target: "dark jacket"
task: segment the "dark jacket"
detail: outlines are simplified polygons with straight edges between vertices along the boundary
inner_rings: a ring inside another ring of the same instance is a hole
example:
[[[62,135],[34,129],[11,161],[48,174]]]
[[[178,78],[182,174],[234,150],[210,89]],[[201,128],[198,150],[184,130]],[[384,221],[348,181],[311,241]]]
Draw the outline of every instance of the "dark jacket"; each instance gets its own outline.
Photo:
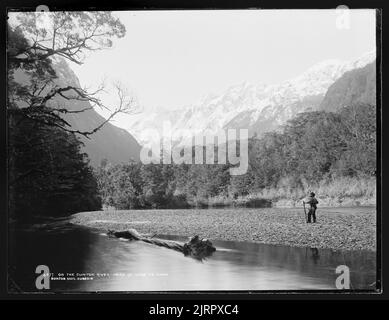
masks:
[[[317,204],[319,203],[317,199],[314,197],[309,196],[305,201],[305,203],[310,204],[310,206],[316,209],[317,208]]]

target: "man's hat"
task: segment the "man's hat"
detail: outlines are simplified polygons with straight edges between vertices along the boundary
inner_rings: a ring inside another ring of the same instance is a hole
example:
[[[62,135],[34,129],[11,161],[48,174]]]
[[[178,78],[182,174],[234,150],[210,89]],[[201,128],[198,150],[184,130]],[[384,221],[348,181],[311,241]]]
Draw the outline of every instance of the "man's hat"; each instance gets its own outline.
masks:
[[[312,192],[311,191],[310,196],[314,197],[316,195],[314,194],[316,193]]]

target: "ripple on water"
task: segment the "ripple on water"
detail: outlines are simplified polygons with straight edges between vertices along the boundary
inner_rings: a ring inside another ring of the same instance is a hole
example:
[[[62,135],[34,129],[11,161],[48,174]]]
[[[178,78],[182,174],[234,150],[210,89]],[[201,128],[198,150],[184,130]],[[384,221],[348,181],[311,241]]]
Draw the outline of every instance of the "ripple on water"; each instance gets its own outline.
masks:
[[[119,224],[130,224],[128,225],[135,224],[147,224],[151,222],[149,221],[124,221],[106,220],[94,220],[90,221],[91,224],[96,223],[102,223]]]

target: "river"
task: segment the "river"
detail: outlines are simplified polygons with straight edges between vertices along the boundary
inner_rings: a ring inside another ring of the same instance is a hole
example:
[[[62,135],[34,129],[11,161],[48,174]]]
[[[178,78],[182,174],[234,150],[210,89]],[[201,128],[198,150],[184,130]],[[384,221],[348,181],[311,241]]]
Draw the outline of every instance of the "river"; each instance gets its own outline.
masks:
[[[303,248],[243,242],[225,241],[212,241],[218,250],[206,260],[198,261],[172,250],[141,242],[132,242],[109,237],[98,231],[64,222],[9,230],[9,268],[14,284],[20,291],[29,292],[38,291],[35,284],[36,277],[35,270],[38,265],[47,265],[52,275],[49,291],[58,292],[176,291],[255,290],[321,290],[336,289],[335,282],[338,276],[335,272],[336,266],[345,265],[350,269],[352,289],[371,289],[376,277],[376,259],[374,251],[334,251],[325,249]],[[182,241],[187,239],[168,235],[158,235],[159,238]]]

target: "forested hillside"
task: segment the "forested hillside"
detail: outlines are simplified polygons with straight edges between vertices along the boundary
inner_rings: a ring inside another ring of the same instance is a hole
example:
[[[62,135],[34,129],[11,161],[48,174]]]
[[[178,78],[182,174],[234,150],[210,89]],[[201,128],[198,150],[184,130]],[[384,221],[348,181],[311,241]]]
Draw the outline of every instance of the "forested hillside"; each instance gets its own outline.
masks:
[[[348,202],[353,204],[374,202],[375,192],[376,157],[376,118],[375,106],[362,104],[344,107],[339,113],[321,111],[301,113],[288,122],[281,132],[268,133],[261,139],[252,138],[249,142],[249,168],[246,174],[239,176],[229,176],[229,164],[223,165],[165,165],[146,165],[131,163],[113,166],[105,164],[98,169],[97,173],[99,186],[104,204],[121,209],[137,208],[236,205],[259,206],[284,201],[291,206],[304,197],[308,191],[315,190],[319,199],[330,205],[337,205]]]
[[[235,205],[250,206],[297,205],[309,191],[315,191],[322,205],[346,205],[375,204],[376,184],[376,109],[375,104],[376,90],[375,61],[363,67],[347,72],[330,86],[320,106],[320,111],[301,112],[291,119],[279,130],[267,133],[259,138],[255,137],[249,140],[249,168],[246,174],[239,176],[229,176],[229,165],[146,165],[131,163],[116,166],[104,165],[98,169],[97,174],[103,202],[107,206],[113,206],[120,209],[157,207],[214,206]],[[266,120],[254,124],[266,129]]]

